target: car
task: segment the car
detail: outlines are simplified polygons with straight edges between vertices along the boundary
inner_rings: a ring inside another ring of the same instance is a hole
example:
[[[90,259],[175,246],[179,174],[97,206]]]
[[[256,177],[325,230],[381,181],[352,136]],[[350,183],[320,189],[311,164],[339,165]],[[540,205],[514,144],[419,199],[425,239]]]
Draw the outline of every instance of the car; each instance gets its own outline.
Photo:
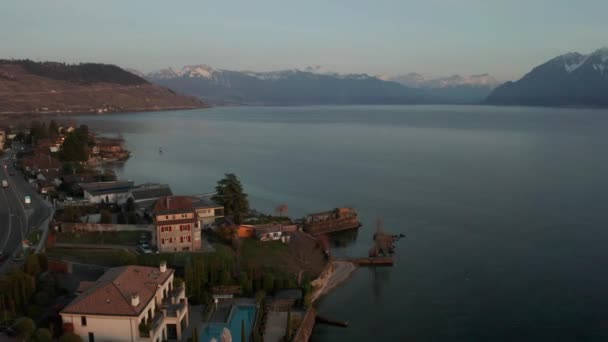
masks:
[[[7,256],[1,251],[0,252],[0,263],[4,262],[6,260]]]
[[[143,245],[141,245],[138,247],[138,251],[143,254],[151,254],[152,252],[152,251],[149,245],[145,244]]]
[[[15,172],[11,170],[10,172],[9,170],[9,175],[11,176],[15,176]]]

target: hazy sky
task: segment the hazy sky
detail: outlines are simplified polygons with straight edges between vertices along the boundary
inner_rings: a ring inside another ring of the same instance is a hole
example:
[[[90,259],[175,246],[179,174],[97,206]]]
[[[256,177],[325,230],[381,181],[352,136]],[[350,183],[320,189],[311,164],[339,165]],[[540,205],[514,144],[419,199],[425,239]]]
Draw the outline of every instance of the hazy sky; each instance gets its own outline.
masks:
[[[187,64],[207,64],[220,68],[258,71],[320,65],[327,69],[343,73],[358,72],[379,75],[393,75],[415,72],[432,75],[468,74],[489,72],[501,80],[518,78],[535,66],[556,55],[571,51],[586,53],[608,44],[608,0],[405,0],[299,0],[186,1],[126,0],[0,0],[0,58],[29,58],[39,60],[57,60],[70,62],[93,61],[112,63],[145,71]]]

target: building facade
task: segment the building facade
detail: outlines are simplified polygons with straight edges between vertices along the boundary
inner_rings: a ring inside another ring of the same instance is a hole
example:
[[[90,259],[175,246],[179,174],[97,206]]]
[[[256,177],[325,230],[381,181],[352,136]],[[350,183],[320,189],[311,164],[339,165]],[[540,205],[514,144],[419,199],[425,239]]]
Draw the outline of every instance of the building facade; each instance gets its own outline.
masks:
[[[79,287],[80,294],[60,312],[65,331],[72,331],[86,341],[144,341],[159,342],[167,340],[182,340],[182,332],[188,325],[188,304],[183,283],[174,287],[174,271],[167,268],[165,263],[161,263],[160,267],[126,266],[109,269],[97,282],[83,282]]]
[[[156,236],[155,242],[158,249],[161,252],[196,251],[201,250],[201,225],[198,219],[193,205],[194,201],[192,197],[184,196],[167,196],[158,199],[154,205],[153,214]]]
[[[110,182],[105,182],[83,183],[79,184],[83,191],[84,199],[93,204],[106,203],[112,203],[121,205],[126,203],[129,193],[134,184],[134,181],[108,181]]]

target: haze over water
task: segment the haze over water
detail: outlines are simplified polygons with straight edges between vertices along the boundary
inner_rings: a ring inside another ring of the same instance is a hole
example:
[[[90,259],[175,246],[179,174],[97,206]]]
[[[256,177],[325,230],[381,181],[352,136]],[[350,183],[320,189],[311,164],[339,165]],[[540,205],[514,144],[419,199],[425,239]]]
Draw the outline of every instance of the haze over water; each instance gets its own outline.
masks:
[[[336,255],[367,256],[377,217],[383,217],[385,230],[408,235],[398,243],[395,268],[359,269],[350,281],[320,302],[319,312],[325,316],[351,322],[347,329],[318,326],[313,337],[315,341],[541,341],[605,340],[608,336],[608,224],[608,134],[608,112],[600,110],[466,106],[319,106],[311,107],[231,107],[200,110],[78,117],[94,130],[109,134],[122,133],[133,156],[119,171],[120,177],[142,182],[169,183],[176,195],[209,192],[226,171],[240,176],[254,208],[269,212],[280,203],[288,203],[292,217],[345,205],[357,208],[364,224],[357,235],[344,235],[332,250]]]

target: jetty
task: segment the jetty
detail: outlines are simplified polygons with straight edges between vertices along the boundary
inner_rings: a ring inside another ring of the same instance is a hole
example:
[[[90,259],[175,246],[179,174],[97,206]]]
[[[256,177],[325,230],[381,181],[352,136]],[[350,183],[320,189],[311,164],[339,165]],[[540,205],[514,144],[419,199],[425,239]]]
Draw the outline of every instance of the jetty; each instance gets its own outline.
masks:
[[[361,225],[356,210],[352,208],[337,208],[333,210],[311,214],[306,216],[305,218],[301,220],[303,222],[302,226],[304,231],[311,235],[316,236],[324,234],[347,230],[358,229]]]
[[[358,266],[392,266],[394,265],[394,261],[392,257],[390,256],[387,256],[383,257],[377,257],[357,258],[345,260],[353,263]]]

